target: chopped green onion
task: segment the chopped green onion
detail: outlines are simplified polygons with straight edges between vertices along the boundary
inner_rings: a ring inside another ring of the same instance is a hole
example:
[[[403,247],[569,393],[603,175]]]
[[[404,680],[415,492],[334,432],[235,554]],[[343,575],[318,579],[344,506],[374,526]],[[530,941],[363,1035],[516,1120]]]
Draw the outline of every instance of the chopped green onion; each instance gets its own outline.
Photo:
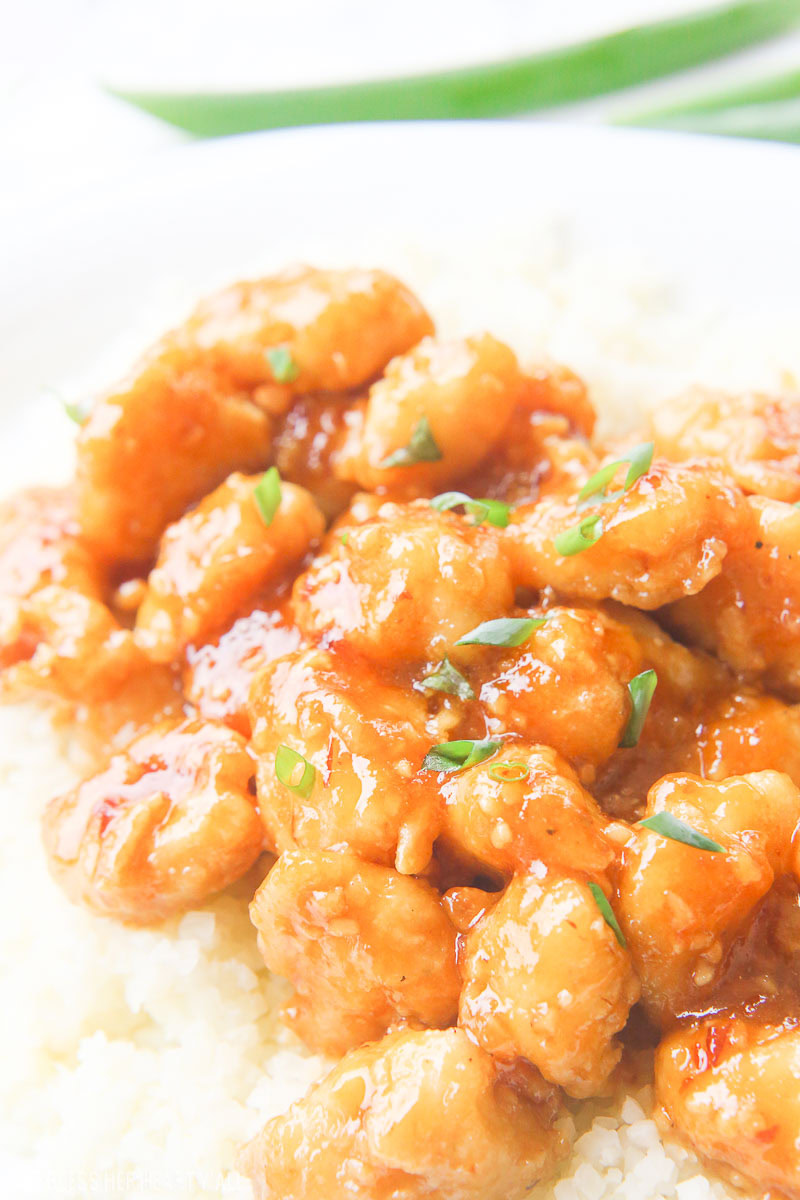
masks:
[[[299,374],[299,367],[293,359],[287,346],[278,346],[269,349],[266,354],[275,382],[282,384],[288,384],[296,380]]]
[[[641,734],[657,684],[657,675],[655,670],[649,668],[635,677],[627,684],[632,706],[632,710],[619,744],[621,748],[631,748],[637,745]]]
[[[789,100],[744,105],[719,111],[688,113],[673,118],[663,117],[645,122],[636,122],[658,128],[727,137],[750,138],[765,141],[800,143],[800,97]]]
[[[508,647],[516,647],[526,641],[534,631],[544,625],[547,617],[539,618],[501,618],[484,622],[457,640],[456,645],[486,645]]]
[[[420,462],[437,461],[442,459],[443,455],[435,440],[427,417],[423,415],[416,424],[407,445],[395,451],[377,465],[382,469],[401,466],[408,466]]]
[[[627,946],[626,940],[615,915],[607,898],[598,884],[590,882],[588,887],[603,918],[614,934],[619,944],[624,950]]]
[[[785,73],[750,80],[736,87],[699,93],[686,100],[659,107],[624,113],[617,119],[624,124],[658,126],[664,120],[667,126],[677,125],[682,117],[721,113],[740,108],[758,106],[796,99],[800,94],[800,70],[795,69]]]
[[[301,755],[284,744],[280,744],[277,750],[275,760],[275,773],[279,781],[291,791],[305,799],[309,799],[316,777],[316,771],[313,765]]]
[[[475,698],[475,693],[468,681],[452,664],[446,655],[439,667],[432,673],[424,677],[421,682],[427,688],[454,695],[463,700],[470,700]]]
[[[558,534],[554,540],[555,548],[559,554],[565,557],[573,556],[594,545],[601,537],[603,533],[602,519],[599,514],[594,514],[583,519],[576,525]]]
[[[78,402],[63,401],[63,408],[66,415],[73,422],[80,426],[86,422],[89,414]]]
[[[488,769],[489,777],[498,782],[520,782],[528,777],[529,769],[528,764],[521,760],[506,760],[506,761],[493,764]]]
[[[504,528],[508,525],[510,509],[508,504],[497,500],[487,498],[479,499],[473,499],[464,493],[452,491],[440,494],[430,501],[432,507],[441,512],[450,510],[461,505],[472,516],[474,525],[479,525],[485,521],[494,526]]]
[[[769,38],[800,22],[799,0],[740,0],[631,27],[578,43],[502,61],[419,75],[295,89],[231,93],[142,92],[108,89],[115,95],[196,135],[215,136],[279,127],[370,120],[456,119],[503,116],[581,100],[653,80],[726,55]]]
[[[619,459],[600,468],[585,484],[578,495],[578,507],[585,506],[588,502],[597,503],[617,498],[630,488],[651,467],[654,450],[654,442],[640,443]],[[629,464],[622,490],[612,495],[608,494],[606,489],[620,467]]]
[[[482,739],[480,740],[458,740],[435,745],[427,753],[422,764],[422,770],[442,772],[451,772],[465,769],[483,761],[497,751],[503,744],[498,740]]]
[[[349,531],[346,531],[340,535],[340,542],[342,546],[347,546],[349,537]]]
[[[281,482],[277,468],[273,466],[266,471],[254,489],[253,497],[264,524],[269,528],[281,502]]]
[[[666,838],[680,842],[694,848],[713,853],[724,853],[724,847],[720,844],[699,832],[667,811],[663,811],[639,822],[640,826],[644,827]]]

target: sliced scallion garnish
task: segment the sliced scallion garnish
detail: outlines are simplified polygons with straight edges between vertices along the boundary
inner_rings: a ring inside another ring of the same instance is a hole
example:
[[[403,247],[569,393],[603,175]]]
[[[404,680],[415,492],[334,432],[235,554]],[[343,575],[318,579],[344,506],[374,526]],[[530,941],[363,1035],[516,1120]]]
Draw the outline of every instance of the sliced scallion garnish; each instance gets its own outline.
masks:
[[[266,355],[275,382],[281,384],[288,384],[295,381],[299,374],[299,367],[293,359],[288,346],[276,346],[268,350]]]
[[[606,896],[598,884],[590,882],[588,886],[602,917],[614,934],[619,944],[624,950],[627,946],[626,940],[611,906]]]
[[[654,451],[653,441],[636,445],[629,453],[599,469],[584,485],[578,495],[578,507],[584,506],[588,503],[597,503],[617,498],[630,488],[643,475],[648,471],[651,465]],[[606,489],[615,476],[619,468],[627,464],[628,468],[621,491],[609,495]]]
[[[488,770],[489,777],[498,782],[520,782],[527,778],[529,773],[529,766],[522,760],[505,760],[491,765]]]
[[[421,682],[426,688],[439,691],[453,695],[463,700],[470,700],[475,698],[475,692],[465,677],[452,664],[446,655],[438,668],[433,672],[423,678]]]
[[[640,673],[629,682],[628,689],[632,705],[632,710],[619,744],[621,748],[632,748],[638,744],[657,684],[657,674],[652,668]]]
[[[483,761],[497,751],[503,745],[499,740],[483,739],[479,740],[458,740],[435,745],[427,752],[422,764],[422,770],[441,772],[460,771]]]
[[[696,830],[667,811],[663,811],[639,822],[639,825],[652,831],[668,839],[682,843],[693,848],[706,851],[710,853],[725,853],[722,845]]]
[[[63,401],[63,409],[67,417],[77,425],[82,426],[86,421],[89,414],[78,402]]]
[[[266,471],[254,489],[253,494],[254,500],[264,524],[269,528],[281,502],[281,483],[278,469],[273,466]]]
[[[305,799],[309,799],[316,777],[316,770],[312,764],[300,754],[284,744],[280,744],[277,750],[275,760],[275,773],[279,781],[291,791]]]
[[[598,514],[594,514],[583,519],[576,525],[558,534],[553,541],[558,553],[565,557],[570,557],[579,553],[595,544],[600,538],[603,532],[602,517]]]
[[[424,415],[417,421],[407,445],[396,450],[381,461],[378,465],[381,469],[411,465],[421,462],[431,462],[441,460],[443,456],[441,450],[436,442],[428,418]]]
[[[485,645],[507,647],[516,647],[526,641],[534,631],[544,625],[547,619],[545,616],[538,618],[501,618],[484,622],[457,640],[456,645]]]
[[[486,522],[499,528],[504,528],[508,525],[510,509],[508,504],[498,500],[488,498],[474,499],[464,493],[454,491],[439,494],[430,501],[432,507],[441,512],[461,506],[473,517],[473,524],[477,525]]]

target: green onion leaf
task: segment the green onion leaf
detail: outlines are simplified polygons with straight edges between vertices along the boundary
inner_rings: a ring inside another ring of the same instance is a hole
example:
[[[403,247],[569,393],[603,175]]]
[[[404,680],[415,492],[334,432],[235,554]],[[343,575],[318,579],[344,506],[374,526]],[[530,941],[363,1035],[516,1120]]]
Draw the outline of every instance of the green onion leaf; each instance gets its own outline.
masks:
[[[275,760],[275,773],[279,781],[291,791],[305,799],[309,799],[316,777],[316,771],[313,765],[301,755],[284,744],[280,744],[277,750]]]
[[[667,811],[663,811],[641,821],[638,824],[666,838],[683,843],[691,847],[713,853],[724,853],[724,847],[720,844],[699,832]]]
[[[402,466],[408,466],[420,462],[437,461],[442,459],[443,455],[435,440],[427,417],[423,415],[416,424],[407,445],[397,450],[381,461],[378,465],[380,469]]]
[[[464,493],[452,491],[440,494],[430,501],[431,506],[440,512],[447,511],[462,505],[473,518],[473,525],[479,525],[485,521],[494,526],[504,528],[508,525],[510,509],[508,505],[500,501],[488,498],[474,499]]]
[[[341,545],[346,547],[348,543],[349,537],[349,531],[346,531],[340,535],[340,541]]]
[[[479,740],[458,740],[435,745],[427,753],[422,764],[422,770],[442,772],[460,771],[483,761],[497,751],[503,744],[498,740],[483,739]]]
[[[468,681],[445,656],[439,667],[433,672],[422,679],[422,684],[427,688],[454,695],[463,700],[471,700],[475,698],[475,693]]]
[[[596,883],[590,882],[588,887],[603,918],[614,934],[620,946],[624,949],[628,946],[625,937],[609,902],[601,888]]]
[[[544,625],[547,619],[545,616],[538,618],[501,618],[484,622],[457,640],[456,645],[484,645],[508,647],[516,647],[526,641],[534,631]]]
[[[632,27],[578,43],[506,60],[411,76],[283,90],[229,93],[153,92],[109,89],[115,95],[196,135],[215,136],[269,128],[355,121],[449,119],[503,116],[581,100],[653,80],[710,61],[765,40],[800,23],[799,0],[738,0]]]
[[[651,467],[654,450],[654,442],[647,442],[636,445],[630,452],[619,459],[600,468],[587,482],[578,494],[578,507],[586,506],[587,502],[597,503],[617,498],[630,488]],[[629,464],[622,491],[609,495],[606,490],[619,468],[625,464]]]
[[[277,468],[273,466],[266,471],[254,489],[253,497],[264,524],[269,527],[273,520],[281,501],[281,482]]]
[[[521,760],[506,760],[506,761],[493,764],[488,769],[489,777],[498,782],[519,782],[528,778],[529,770],[528,764]]]
[[[299,374],[299,368],[293,359],[287,346],[278,346],[269,349],[266,354],[275,382],[281,384],[288,384],[296,380]]]
[[[573,556],[594,545],[601,537],[603,532],[602,519],[598,513],[585,518],[576,525],[558,534],[554,540],[555,548],[559,554],[565,557]]]
[[[632,710],[619,744],[621,748],[631,748],[637,745],[641,734],[657,684],[657,675],[654,669],[648,669],[635,677],[627,684],[632,706]]]
[[[77,425],[82,426],[87,420],[89,413],[77,402],[64,401],[62,406],[67,417]]]

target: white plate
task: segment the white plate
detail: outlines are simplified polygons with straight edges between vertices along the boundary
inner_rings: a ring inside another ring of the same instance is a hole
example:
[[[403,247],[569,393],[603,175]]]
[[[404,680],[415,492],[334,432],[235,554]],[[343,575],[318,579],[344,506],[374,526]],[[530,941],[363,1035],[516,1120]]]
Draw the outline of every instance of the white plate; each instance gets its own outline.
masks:
[[[452,324],[493,326],[530,353],[552,352],[584,370],[601,390],[669,387],[696,378],[773,385],[788,371],[800,372],[800,221],[800,151],[793,148],[554,124],[516,123],[436,123],[299,130],[196,144],[154,159],[135,176],[110,180],[104,189],[41,203],[6,219],[0,302],[0,485],[4,490],[29,476],[50,477],[67,469],[63,446],[70,431],[48,389],[74,392],[111,379],[145,342],[183,314],[196,296],[222,282],[296,260],[388,266],[418,285],[435,312],[450,312]]]

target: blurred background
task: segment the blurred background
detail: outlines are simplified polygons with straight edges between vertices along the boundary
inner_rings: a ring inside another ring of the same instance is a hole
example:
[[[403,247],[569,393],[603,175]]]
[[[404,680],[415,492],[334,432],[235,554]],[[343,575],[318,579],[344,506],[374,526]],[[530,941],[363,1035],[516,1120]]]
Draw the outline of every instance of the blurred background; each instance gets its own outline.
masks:
[[[681,19],[706,10],[720,16],[703,62],[655,82],[570,105],[519,114],[519,118],[605,122],[631,119],[670,124],[790,140],[800,137],[800,4],[795,0],[758,0],[754,3],[710,5],[699,0],[469,0],[407,0],[394,4],[363,0],[35,0],[6,6],[0,62],[0,148],[8,182],[1,202],[24,203],[26,196],[51,195],[120,171],[147,171],[150,158],[191,139],[192,135],[143,111],[108,91],[144,93],[272,91],[445,71],[455,68],[536,54],[672,17],[672,42],[690,44],[696,32],[681,33]],[[720,56],[713,41],[754,15],[773,29],[745,29],[737,53]],[[671,109],[699,96],[715,98],[711,113],[669,116]],[[744,94],[725,106],[716,99],[743,87]],[[619,71],[619,60],[609,53],[601,70]],[[233,133],[238,119],[235,109],[224,117]],[[561,80],[580,67],[565,61]],[[770,89],[773,81],[782,81],[774,96]]]

